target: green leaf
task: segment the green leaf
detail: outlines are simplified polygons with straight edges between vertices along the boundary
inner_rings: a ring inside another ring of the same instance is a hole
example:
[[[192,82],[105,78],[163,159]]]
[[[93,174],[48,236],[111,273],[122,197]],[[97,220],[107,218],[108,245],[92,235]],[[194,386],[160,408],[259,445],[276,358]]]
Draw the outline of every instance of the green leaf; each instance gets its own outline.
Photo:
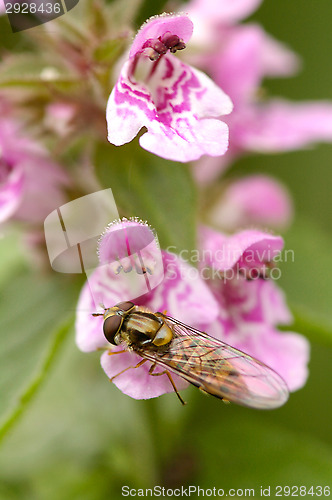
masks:
[[[42,277],[31,272],[21,271],[11,275],[10,280],[3,284],[2,289],[3,297],[0,306],[0,356],[1,376],[0,381],[1,401],[0,414],[1,420],[5,419],[3,433],[7,430],[21,413],[36,392],[49,370],[62,339],[68,331],[67,321],[73,314],[77,292],[77,282],[67,276],[58,276],[54,273],[49,277]]]
[[[201,467],[195,482],[202,487],[211,487],[211,483],[218,488],[254,488],[258,498],[260,486],[275,488],[278,485],[286,486],[303,485],[309,487],[313,485],[330,485],[332,461],[332,448],[308,435],[288,430],[282,426],[269,423],[269,418],[251,411],[234,411],[230,408],[219,410],[224,414],[226,410],[230,415],[224,422],[220,423],[220,418],[212,417],[205,417],[201,422],[201,428],[205,428],[203,432],[196,432],[190,437],[193,442],[197,439],[197,445]],[[211,443],[214,443],[214,450],[211,454]],[[222,439],[216,439],[218,435],[222,435]]]
[[[30,54],[25,53],[24,55],[18,54],[9,56],[1,65],[0,87],[7,87],[16,86],[31,87],[41,91],[49,88],[68,89],[79,85],[80,81],[68,74],[54,63],[52,64],[40,55]]]
[[[0,456],[0,498],[10,498],[8,492],[12,492],[14,498],[25,500],[35,499],[70,500],[81,498],[95,500],[116,497],[124,484],[134,484],[141,487],[159,483],[156,474],[157,456],[159,452],[158,442],[151,439],[151,420],[147,415],[146,401],[136,401],[124,395],[110,382],[101,369],[99,359],[100,353],[83,353],[78,350],[71,338],[67,337],[63,347],[62,355],[57,360],[50,376],[42,387],[30,410],[3,444]],[[6,488],[2,497],[1,478]]]
[[[167,2],[166,0],[155,0],[153,3],[153,9],[152,9],[150,0],[145,0],[138,13],[135,20],[135,24],[139,27],[149,18],[154,15],[157,15],[163,13]]]
[[[103,40],[99,46],[95,49],[94,54],[94,60],[102,63],[113,64],[123,51],[127,43],[126,37],[122,38]]]
[[[332,287],[332,269],[331,265],[332,247],[332,237],[314,223],[304,217],[297,219],[295,223],[285,236],[285,241],[288,258],[281,263],[282,277],[280,281],[282,288],[286,290],[288,301],[292,306],[295,322],[293,329],[305,333],[312,340],[322,342],[331,345],[332,339],[331,305]]]
[[[17,271],[17,269],[25,267],[25,259],[23,253],[23,249],[21,248],[19,236],[17,232],[13,231],[9,231],[4,234],[0,234],[0,254],[1,258],[0,275],[0,288],[5,285],[6,281],[10,278],[11,275]]]
[[[321,315],[312,313],[304,306],[292,306],[291,310],[294,320],[291,327],[282,327],[281,330],[292,330],[301,333],[306,336],[309,340],[317,342],[332,348],[332,321],[327,319],[323,319]]]
[[[109,144],[99,144],[95,156],[95,164],[99,178],[104,187],[112,187],[114,197],[121,215],[126,217],[135,216],[147,221],[157,232],[162,249],[174,245],[173,251],[178,252],[184,249],[195,249],[196,207],[196,191],[187,165],[164,160],[147,152],[140,148],[136,140],[120,148]]]

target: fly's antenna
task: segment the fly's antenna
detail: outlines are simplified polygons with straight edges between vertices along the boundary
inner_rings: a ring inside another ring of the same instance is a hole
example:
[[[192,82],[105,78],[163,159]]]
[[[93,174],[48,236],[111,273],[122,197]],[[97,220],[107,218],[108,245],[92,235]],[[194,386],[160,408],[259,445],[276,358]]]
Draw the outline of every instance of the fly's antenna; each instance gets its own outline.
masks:
[[[96,317],[97,316],[104,316],[104,313],[106,310],[106,308],[103,303],[98,304],[104,309],[104,312],[101,313],[102,312],[96,313],[92,313],[92,316]]]

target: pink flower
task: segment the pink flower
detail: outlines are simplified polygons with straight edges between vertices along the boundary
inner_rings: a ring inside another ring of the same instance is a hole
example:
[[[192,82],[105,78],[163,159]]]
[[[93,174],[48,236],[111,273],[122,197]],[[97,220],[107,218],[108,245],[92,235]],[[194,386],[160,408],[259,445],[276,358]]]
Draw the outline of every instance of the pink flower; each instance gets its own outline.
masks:
[[[284,378],[290,390],[295,391],[304,385],[307,377],[307,365],[309,357],[309,345],[307,340],[299,334],[291,332],[279,332],[276,326],[289,324],[292,319],[283,295],[273,279],[258,279],[260,274],[266,277],[272,261],[281,251],[283,243],[282,238],[257,231],[244,231],[229,237],[208,228],[202,228],[200,234],[200,245],[203,259],[201,263],[201,273],[207,266],[211,277],[208,283],[219,304],[219,315],[216,321],[208,326],[207,333],[243,351],[264,362]]]
[[[228,237],[203,227],[200,233],[201,256],[200,269],[195,269],[173,254],[163,251],[162,258],[165,274],[163,282],[148,293],[135,299],[135,305],[144,306],[154,312],[166,310],[169,315],[228,343],[265,362],[284,378],[292,391],[304,385],[307,375],[307,364],[309,356],[309,344],[302,336],[292,332],[282,333],[277,330],[277,325],[290,323],[291,316],[282,293],[272,280],[257,278],[270,270],[273,258],[279,255],[283,245],[282,238],[257,231],[245,231],[232,237]],[[83,289],[78,302],[76,324],[76,339],[78,347],[85,352],[103,349],[101,363],[104,370],[122,392],[136,399],[155,397],[173,390],[166,376],[154,378],[149,375],[149,364],[145,364],[136,369],[130,369],[114,377],[127,368],[136,366],[142,358],[132,352],[120,352],[124,347],[109,345],[103,334],[103,317],[93,317],[96,295],[108,308],[122,301],[132,300],[133,291],[125,275],[129,270],[124,268],[117,274],[111,265],[103,265],[96,269]],[[112,261],[114,253],[112,231],[112,225],[101,240],[102,253],[107,262]],[[188,384],[178,377],[173,377],[179,390]],[[135,221],[126,221],[125,228],[136,228],[140,225]],[[147,236],[142,229],[143,240]]]
[[[69,135],[74,129],[73,125],[73,121],[78,111],[77,106],[69,102],[64,102],[59,101],[50,104],[46,107],[44,123],[46,128],[61,137],[65,137]]]
[[[188,7],[192,20],[200,23],[200,30],[195,42],[196,30],[193,37],[192,46],[196,44],[198,55],[192,56],[191,60],[209,74],[230,96],[234,104],[234,110],[230,117],[225,120],[229,127],[230,133],[229,149],[222,159],[211,158],[205,159],[194,166],[195,177],[201,182],[210,182],[237,157],[247,152],[255,152],[266,153],[287,151],[305,147],[319,141],[332,142],[332,104],[327,102],[292,103],[285,100],[267,99],[263,101],[260,97],[260,90],[264,77],[284,77],[292,74],[298,69],[299,63],[296,55],[286,47],[269,36],[260,26],[253,24],[240,25],[235,23],[242,17],[250,13],[259,2],[243,0],[232,3],[231,12],[228,2],[204,1],[192,0]]]
[[[254,107],[247,109],[241,116],[241,123],[236,123],[236,139],[243,150],[263,152],[269,152],[288,151],[303,148],[316,141],[321,141],[332,142],[332,104],[328,102],[291,103],[280,99],[271,99],[265,104],[258,104]]]
[[[190,15],[192,17],[204,24],[207,22],[209,23],[213,23],[216,27],[221,24],[230,24],[247,17],[255,11],[263,1],[261,0],[232,0],[231,2],[228,0],[192,0],[187,6],[186,10]]]
[[[131,141],[144,125],[149,130],[139,138],[140,145],[145,149],[164,158],[184,162],[199,159],[203,154],[218,156],[224,154],[228,146],[228,130],[226,125],[216,118],[231,112],[232,104],[227,95],[203,73],[184,63],[171,53],[184,48],[192,35],[193,25],[187,15],[164,15],[149,19],[142,27],[136,36],[131,47],[127,61],[123,65],[117,82],[110,96],[107,107],[108,141],[118,146]]]
[[[32,223],[41,223],[48,213],[64,202],[65,198],[63,190],[68,181],[67,177],[57,164],[50,160],[45,151],[41,146],[29,138],[23,135],[21,127],[13,120],[3,116],[0,120],[0,223],[11,218]]]
[[[227,186],[222,195],[213,206],[209,213],[209,220],[213,226],[229,231],[233,231],[242,228],[254,225],[255,227],[259,226],[263,228],[284,229],[290,224],[293,214],[293,210],[292,201],[290,195],[284,186],[271,177],[263,175],[252,175],[234,181]]]
[[[6,13],[5,2],[5,0],[0,0],[0,15],[2,15]]]
[[[95,270],[82,290],[77,307],[76,328],[76,341],[79,348],[86,352],[101,349],[105,350],[101,358],[101,365],[110,379],[129,366],[134,366],[142,359],[132,352],[111,355],[122,347],[115,347],[108,343],[103,334],[103,317],[94,317],[96,297],[103,302],[106,307],[110,307],[120,302],[133,299],[133,291],[126,275],[128,268],[123,267],[119,272],[111,265],[103,265]],[[162,283],[149,292],[135,299],[135,305],[145,306],[153,312],[164,311],[180,320],[197,328],[202,329],[217,318],[218,312],[217,302],[205,283],[199,276],[197,271],[174,254],[162,251],[162,261],[165,275]],[[146,363],[140,368],[129,370],[114,379],[115,385],[124,393],[136,399],[145,399],[158,396],[164,393],[174,391],[167,376],[153,377],[148,373],[150,363]],[[101,240],[99,253],[106,262],[112,261],[114,253],[112,231],[112,226]],[[174,380],[178,389],[186,388],[188,383],[175,376]],[[126,221],[126,228],[139,228],[139,223],[134,221]],[[144,242],[146,241],[145,228],[142,232]]]

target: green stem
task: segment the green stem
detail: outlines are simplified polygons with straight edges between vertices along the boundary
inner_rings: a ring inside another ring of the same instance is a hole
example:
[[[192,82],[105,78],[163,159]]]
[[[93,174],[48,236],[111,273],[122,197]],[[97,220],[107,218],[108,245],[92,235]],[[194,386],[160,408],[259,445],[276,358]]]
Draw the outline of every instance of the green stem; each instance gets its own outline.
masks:
[[[160,484],[162,463],[161,442],[159,433],[160,431],[160,424],[158,403],[157,399],[153,398],[152,399],[145,401],[143,406],[144,418],[146,425],[147,434],[149,438],[149,458],[150,482],[154,484]]]
[[[0,444],[3,439],[18,421],[24,411],[31,402],[38,392],[47,374],[52,367],[66,338],[72,326],[73,320],[71,316],[69,320],[68,318],[57,331],[54,336],[44,360],[39,370],[30,382],[28,386],[21,394],[18,398],[14,407],[9,414],[0,424]]]

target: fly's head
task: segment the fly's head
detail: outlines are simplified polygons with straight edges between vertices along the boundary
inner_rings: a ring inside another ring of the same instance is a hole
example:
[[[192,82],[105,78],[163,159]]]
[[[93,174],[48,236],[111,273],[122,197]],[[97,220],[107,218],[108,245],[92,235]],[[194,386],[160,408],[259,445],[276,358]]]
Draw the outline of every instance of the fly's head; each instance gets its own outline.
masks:
[[[104,335],[108,342],[114,345],[119,345],[121,342],[121,330],[125,317],[132,311],[135,306],[133,303],[128,301],[129,302],[122,302],[111,308],[105,309],[104,316],[104,320],[103,329]]]

